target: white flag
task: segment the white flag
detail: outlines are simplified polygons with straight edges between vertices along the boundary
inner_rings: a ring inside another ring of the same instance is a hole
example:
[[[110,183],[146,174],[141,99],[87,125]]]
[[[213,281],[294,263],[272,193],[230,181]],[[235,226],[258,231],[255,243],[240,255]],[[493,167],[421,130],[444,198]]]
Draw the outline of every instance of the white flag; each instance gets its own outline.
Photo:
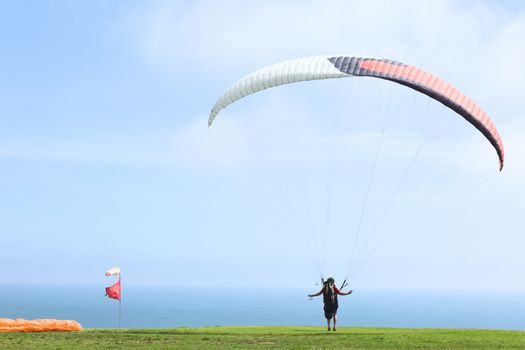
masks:
[[[121,272],[120,268],[118,267],[114,267],[105,272],[105,276],[119,276]]]

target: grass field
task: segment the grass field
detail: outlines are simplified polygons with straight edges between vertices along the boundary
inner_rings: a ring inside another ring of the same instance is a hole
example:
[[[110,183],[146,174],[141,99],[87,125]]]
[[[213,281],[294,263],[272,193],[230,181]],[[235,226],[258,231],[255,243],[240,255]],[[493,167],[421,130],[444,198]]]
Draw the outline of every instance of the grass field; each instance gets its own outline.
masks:
[[[87,329],[81,332],[27,333],[0,333],[0,349],[177,349],[441,349],[525,349],[525,332],[510,331],[441,329],[394,329],[372,328],[341,328],[336,332],[330,332],[318,327],[208,327],[202,328],[154,329],[131,329],[127,330],[105,329]]]

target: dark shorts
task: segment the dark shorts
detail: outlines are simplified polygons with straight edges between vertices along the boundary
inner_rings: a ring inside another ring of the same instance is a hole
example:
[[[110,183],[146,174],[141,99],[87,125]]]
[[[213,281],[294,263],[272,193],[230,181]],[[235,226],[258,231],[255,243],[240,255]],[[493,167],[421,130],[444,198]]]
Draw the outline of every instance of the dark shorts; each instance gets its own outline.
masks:
[[[325,305],[324,308],[325,319],[330,319],[334,317],[337,313],[338,305],[336,304],[334,305]]]

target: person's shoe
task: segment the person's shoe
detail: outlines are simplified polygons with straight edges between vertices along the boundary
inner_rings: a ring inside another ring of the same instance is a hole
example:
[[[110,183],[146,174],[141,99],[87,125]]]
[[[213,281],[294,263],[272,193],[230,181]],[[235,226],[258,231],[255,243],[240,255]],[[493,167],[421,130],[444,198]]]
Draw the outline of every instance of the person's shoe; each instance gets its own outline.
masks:
[[[328,327],[327,331],[330,331],[331,329],[332,328]]]
[[[333,329],[334,333],[336,330],[335,326]]]

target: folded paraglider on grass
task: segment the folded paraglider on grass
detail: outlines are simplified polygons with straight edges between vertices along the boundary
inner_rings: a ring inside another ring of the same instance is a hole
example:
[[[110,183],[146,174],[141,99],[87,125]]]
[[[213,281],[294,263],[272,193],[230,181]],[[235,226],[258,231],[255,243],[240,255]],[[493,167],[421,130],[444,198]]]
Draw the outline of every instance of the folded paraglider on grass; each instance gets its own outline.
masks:
[[[11,319],[0,318],[0,332],[37,332],[60,331],[78,331],[82,330],[81,324],[73,320],[40,319],[40,320]]]

